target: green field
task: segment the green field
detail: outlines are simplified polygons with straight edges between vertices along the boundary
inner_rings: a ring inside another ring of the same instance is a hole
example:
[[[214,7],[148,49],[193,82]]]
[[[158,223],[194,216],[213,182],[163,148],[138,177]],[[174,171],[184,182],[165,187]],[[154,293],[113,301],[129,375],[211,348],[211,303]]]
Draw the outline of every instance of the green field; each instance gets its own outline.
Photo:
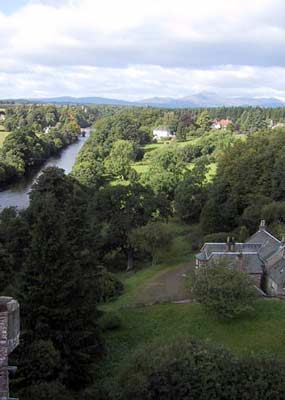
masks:
[[[6,137],[6,136],[10,133],[6,131],[4,127],[5,126],[0,125],[0,146],[1,148]]]
[[[146,155],[155,150],[160,149],[164,147],[174,143],[177,147],[182,148],[190,144],[194,144],[200,139],[198,138],[192,138],[188,140],[183,142],[164,141],[156,143],[146,144],[148,145],[143,146],[143,149]],[[143,161],[133,163],[132,167],[135,169],[138,174],[142,174],[148,171],[149,167],[149,161],[147,160],[141,160]],[[213,167],[211,166],[212,171],[208,176],[212,176],[212,172],[214,171],[215,171]],[[191,169],[192,163],[189,163],[187,167]]]

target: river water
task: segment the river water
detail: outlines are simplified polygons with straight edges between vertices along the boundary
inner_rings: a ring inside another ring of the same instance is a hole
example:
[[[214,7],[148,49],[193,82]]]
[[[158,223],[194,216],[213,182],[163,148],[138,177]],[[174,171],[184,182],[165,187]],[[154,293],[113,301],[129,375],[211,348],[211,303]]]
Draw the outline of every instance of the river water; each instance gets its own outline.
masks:
[[[66,148],[59,154],[53,157],[48,160],[39,168],[33,170],[28,174],[6,188],[2,191],[0,191],[0,210],[6,207],[16,207],[19,209],[23,209],[29,206],[29,193],[33,184],[45,168],[52,166],[55,166],[64,169],[66,174],[70,173],[75,162],[77,154],[84,144],[88,137],[90,132],[90,128],[86,128],[86,137],[80,136],[78,139],[78,141],[70,145]]]

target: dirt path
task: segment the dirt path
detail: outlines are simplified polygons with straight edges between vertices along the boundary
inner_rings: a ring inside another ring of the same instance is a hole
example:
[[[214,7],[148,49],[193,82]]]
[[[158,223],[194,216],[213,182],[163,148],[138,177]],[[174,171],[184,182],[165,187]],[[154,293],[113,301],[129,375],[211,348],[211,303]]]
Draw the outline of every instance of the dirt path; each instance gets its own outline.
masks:
[[[186,277],[193,267],[193,264],[188,264],[176,268],[172,268],[161,272],[157,275],[140,290],[136,297],[136,303],[150,304],[160,302],[180,301],[189,298],[189,295],[185,287]]]

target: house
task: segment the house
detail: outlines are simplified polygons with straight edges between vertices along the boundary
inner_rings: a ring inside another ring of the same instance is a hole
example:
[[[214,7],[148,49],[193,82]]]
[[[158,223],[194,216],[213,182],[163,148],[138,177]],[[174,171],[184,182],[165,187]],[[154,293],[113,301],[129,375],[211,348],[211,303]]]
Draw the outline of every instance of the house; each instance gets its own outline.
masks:
[[[215,120],[211,126],[212,129],[225,129],[230,125],[232,124],[232,121],[228,119],[222,119],[220,120]]]
[[[171,132],[169,129],[165,128],[157,128],[153,130],[153,135],[154,139],[158,139],[171,138],[175,137],[175,133]]]
[[[0,110],[0,121],[4,121],[6,117],[6,115],[4,111],[2,110]]]
[[[227,243],[205,243],[201,249],[200,253],[196,255],[196,267],[198,268],[209,263],[214,263],[218,261],[225,261],[229,267],[243,271],[251,276],[255,286],[271,296],[281,296],[285,295],[285,240],[280,241],[267,230],[264,219],[262,220],[258,231],[254,234],[244,243],[236,243],[234,238],[228,238]]]
[[[44,133],[47,134],[48,134],[50,130],[52,127],[50,126],[48,126],[44,128]]]
[[[285,123],[281,122],[278,123],[274,124],[273,123],[272,129],[283,128],[285,127]]]

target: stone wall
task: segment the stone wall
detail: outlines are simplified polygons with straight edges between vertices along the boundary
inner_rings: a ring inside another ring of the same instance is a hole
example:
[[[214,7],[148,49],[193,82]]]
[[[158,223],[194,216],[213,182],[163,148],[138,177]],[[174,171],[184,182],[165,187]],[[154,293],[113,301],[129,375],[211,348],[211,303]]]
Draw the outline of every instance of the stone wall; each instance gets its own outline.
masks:
[[[0,400],[9,400],[9,381],[8,358],[9,354],[16,348],[19,343],[20,320],[19,313],[19,306],[18,302],[11,298],[7,297],[0,297]]]
[[[8,347],[7,343],[8,337],[8,311],[2,311],[2,313],[0,308],[0,400],[9,398],[9,387],[8,364]]]

